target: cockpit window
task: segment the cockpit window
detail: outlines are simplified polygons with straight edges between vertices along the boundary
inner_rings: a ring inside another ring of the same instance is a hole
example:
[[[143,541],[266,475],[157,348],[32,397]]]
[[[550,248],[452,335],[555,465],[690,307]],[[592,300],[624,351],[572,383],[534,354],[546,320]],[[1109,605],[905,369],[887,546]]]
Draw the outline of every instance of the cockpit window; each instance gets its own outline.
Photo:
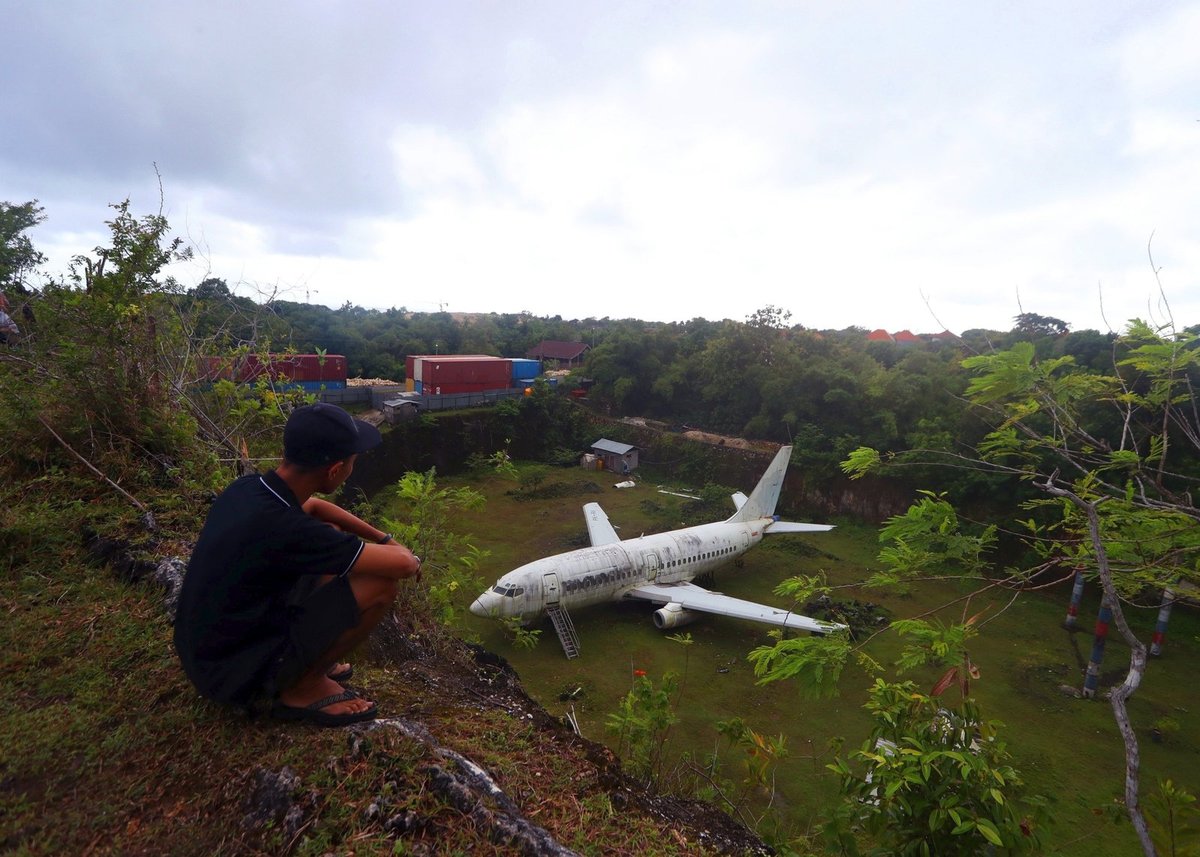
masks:
[[[492,591],[504,597],[514,597],[523,594],[524,591],[522,587],[517,587],[511,584],[504,584],[498,583],[493,587]]]

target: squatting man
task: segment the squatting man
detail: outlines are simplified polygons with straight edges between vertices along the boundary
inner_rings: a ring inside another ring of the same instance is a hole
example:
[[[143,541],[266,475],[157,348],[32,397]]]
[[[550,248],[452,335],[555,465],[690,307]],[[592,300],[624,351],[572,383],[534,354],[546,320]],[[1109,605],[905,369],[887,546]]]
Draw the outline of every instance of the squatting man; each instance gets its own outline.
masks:
[[[186,674],[205,698],[244,706],[260,695],[272,699],[272,717],[338,727],[376,717],[375,703],[343,685],[352,675],[352,667],[341,660],[369,635],[394,604],[401,579],[420,576],[421,559],[384,532],[315,494],[334,492],[352,473],[357,457],[382,442],[378,429],[333,405],[320,403],[295,409],[284,428],[284,461],[272,472],[238,478],[215,500],[196,544],[182,586],[175,623],[175,644]]]

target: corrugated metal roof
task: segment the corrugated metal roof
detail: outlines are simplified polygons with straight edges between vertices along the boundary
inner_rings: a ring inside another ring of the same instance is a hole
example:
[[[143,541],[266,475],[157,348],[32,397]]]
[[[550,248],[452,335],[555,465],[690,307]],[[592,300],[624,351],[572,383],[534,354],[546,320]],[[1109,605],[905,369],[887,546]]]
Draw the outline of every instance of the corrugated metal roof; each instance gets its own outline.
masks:
[[[637,447],[620,443],[605,439],[601,439],[592,445],[591,449],[623,456]]]

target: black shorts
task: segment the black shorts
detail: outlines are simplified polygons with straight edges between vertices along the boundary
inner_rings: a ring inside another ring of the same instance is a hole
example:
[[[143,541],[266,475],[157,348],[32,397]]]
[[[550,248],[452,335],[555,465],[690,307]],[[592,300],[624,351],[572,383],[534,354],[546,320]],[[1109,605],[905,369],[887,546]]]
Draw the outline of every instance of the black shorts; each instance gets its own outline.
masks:
[[[319,577],[311,576],[298,583],[288,599],[289,639],[282,653],[277,659],[266,688],[271,696],[295,684],[334,644],[347,631],[361,623],[361,612],[350,585],[348,575],[342,575],[322,584]]]

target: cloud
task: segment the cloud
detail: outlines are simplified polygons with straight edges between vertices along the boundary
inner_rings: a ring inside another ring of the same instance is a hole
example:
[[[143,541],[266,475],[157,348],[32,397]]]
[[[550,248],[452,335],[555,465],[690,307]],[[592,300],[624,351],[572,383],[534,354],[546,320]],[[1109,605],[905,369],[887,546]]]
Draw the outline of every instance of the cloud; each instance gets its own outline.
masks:
[[[696,4],[450,4],[421,8],[373,2],[123,7],[71,2],[19,6],[11,17],[13,50],[0,59],[23,129],[0,144],[6,198],[41,198],[51,219],[34,238],[60,260],[100,243],[106,204],[131,195],[139,212],[158,208],[157,162],[172,223],[204,248],[196,275],[210,273],[327,303],[588,315],[741,318],[771,302],[809,326],[931,329],[940,322],[952,327],[1004,327],[1022,309],[1101,327],[1099,290],[1111,323],[1154,307],[1157,285],[1145,252],[1149,237],[1182,321],[1200,318],[1200,240],[1189,231],[1200,213],[1193,97],[1200,79],[1198,4],[1166,2],[1132,15],[1113,5],[1060,10],[1017,4],[840,4],[836,7]]]

